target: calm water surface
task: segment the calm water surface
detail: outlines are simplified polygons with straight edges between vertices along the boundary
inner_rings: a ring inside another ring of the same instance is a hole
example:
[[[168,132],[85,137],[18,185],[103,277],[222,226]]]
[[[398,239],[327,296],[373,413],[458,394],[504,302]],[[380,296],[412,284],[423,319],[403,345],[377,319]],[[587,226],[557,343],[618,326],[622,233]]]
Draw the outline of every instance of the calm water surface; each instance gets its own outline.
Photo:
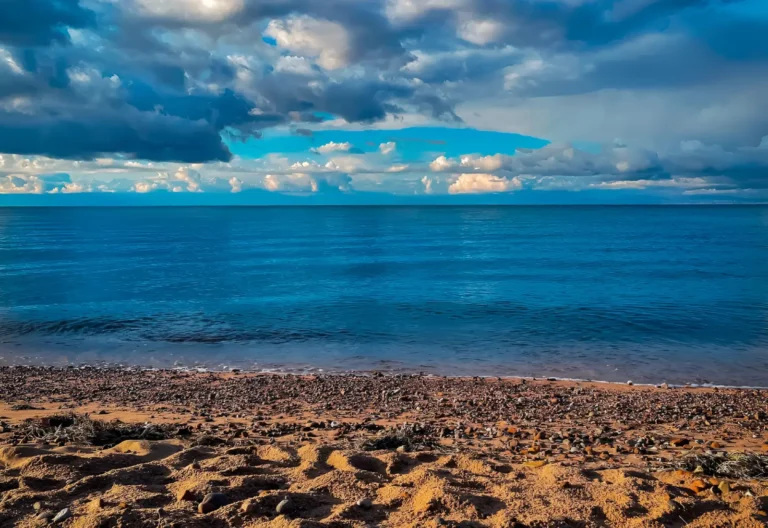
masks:
[[[360,370],[422,371],[445,374],[553,376],[641,382],[686,382],[768,386],[768,206],[683,206],[679,207],[455,207],[281,208],[0,208],[0,364],[106,364],[335,371]]]

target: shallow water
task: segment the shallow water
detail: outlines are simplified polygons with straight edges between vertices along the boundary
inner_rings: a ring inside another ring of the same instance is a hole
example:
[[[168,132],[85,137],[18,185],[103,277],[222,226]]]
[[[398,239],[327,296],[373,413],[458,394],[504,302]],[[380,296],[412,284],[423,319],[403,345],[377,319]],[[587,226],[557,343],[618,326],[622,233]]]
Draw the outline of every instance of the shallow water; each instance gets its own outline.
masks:
[[[0,209],[0,364],[63,364],[98,363],[153,366],[200,365],[213,368],[425,371],[446,374],[552,376],[640,382],[686,382],[768,386],[768,206],[629,206],[615,207],[88,208]]]

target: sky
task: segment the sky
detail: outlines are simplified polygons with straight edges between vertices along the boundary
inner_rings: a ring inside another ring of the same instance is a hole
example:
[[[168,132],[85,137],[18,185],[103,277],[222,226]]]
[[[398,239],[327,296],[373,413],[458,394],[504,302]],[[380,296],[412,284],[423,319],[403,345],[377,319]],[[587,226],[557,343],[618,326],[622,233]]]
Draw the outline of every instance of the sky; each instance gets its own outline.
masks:
[[[768,199],[768,8],[766,0],[113,0],[5,0],[0,3],[0,205],[382,204],[575,203],[765,203]]]

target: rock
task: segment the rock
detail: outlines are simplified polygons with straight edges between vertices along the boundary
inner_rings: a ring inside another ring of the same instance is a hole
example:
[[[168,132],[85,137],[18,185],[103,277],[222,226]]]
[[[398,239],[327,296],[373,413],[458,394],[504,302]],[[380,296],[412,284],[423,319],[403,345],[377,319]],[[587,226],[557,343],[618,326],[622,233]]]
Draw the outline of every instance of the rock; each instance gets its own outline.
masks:
[[[208,493],[198,505],[198,512],[202,514],[207,514],[227,504],[228,500],[225,494],[221,493]]]
[[[275,511],[279,514],[286,514],[292,509],[293,505],[289,498],[286,498],[280,502],[277,506]]]
[[[64,521],[72,516],[71,512],[69,508],[65,508],[61,510],[53,517],[52,522],[55,523],[59,523]]]
[[[356,503],[357,506],[364,509],[370,509],[373,505],[371,499],[366,497],[359,500]]]
[[[38,501],[33,504],[33,507],[34,511],[41,511],[42,509],[42,503]]]
[[[709,447],[712,449],[721,449],[722,447],[722,446],[719,442],[715,441],[711,441],[713,442],[710,442]]]
[[[404,445],[402,445],[396,448],[396,452],[401,453],[406,453],[408,450],[406,446]]]
[[[696,467],[693,473],[696,474],[704,474],[705,472],[704,467],[700,465]]]
[[[56,514],[55,512],[48,510],[39,513],[36,517],[36,519],[41,520],[48,522],[52,520]]]
[[[251,515],[257,512],[259,508],[257,502],[252,500],[247,500],[241,505],[240,512]]]
[[[630,380],[626,382],[627,385],[632,386],[633,384],[634,383]]]
[[[674,438],[669,441],[670,445],[674,446],[675,447],[681,447],[690,444],[690,440],[686,438]]]
[[[710,486],[705,482],[703,480],[697,479],[697,480],[693,481],[689,487],[693,492],[698,494],[699,493],[705,490]]]
[[[730,493],[731,489],[729,483],[725,481],[721,481],[718,486],[719,490],[724,494]]]
[[[177,495],[177,501],[181,502],[184,501],[191,501],[195,500],[194,497],[194,493],[189,489],[182,489]]]

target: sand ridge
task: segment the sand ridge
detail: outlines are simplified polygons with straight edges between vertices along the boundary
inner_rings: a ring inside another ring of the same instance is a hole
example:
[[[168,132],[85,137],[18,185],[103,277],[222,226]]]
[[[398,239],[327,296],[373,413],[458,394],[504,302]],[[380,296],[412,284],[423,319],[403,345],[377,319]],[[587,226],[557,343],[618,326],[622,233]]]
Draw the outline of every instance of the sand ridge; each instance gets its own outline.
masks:
[[[42,512],[69,508],[73,516],[60,525],[87,528],[119,526],[208,527],[276,527],[458,526],[498,528],[516,526],[714,527],[718,526],[763,527],[768,519],[768,486],[763,482],[731,482],[729,492],[716,494],[708,490],[695,494],[690,485],[699,478],[691,472],[671,471],[652,474],[630,469],[587,469],[552,462],[538,468],[507,464],[476,453],[446,454],[439,451],[400,452],[389,450],[365,452],[331,444],[245,446],[234,448],[184,447],[175,441],[126,441],[112,449],[68,455],[40,446],[18,446],[3,449],[0,510],[1,526],[35,527],[47,525],[33,505],[40,503]],[[199,514],[198,505],[208,493],[223,493],[227,502],[211,513]],[[287,499],[291,507],[278,514],[277,505]]]

